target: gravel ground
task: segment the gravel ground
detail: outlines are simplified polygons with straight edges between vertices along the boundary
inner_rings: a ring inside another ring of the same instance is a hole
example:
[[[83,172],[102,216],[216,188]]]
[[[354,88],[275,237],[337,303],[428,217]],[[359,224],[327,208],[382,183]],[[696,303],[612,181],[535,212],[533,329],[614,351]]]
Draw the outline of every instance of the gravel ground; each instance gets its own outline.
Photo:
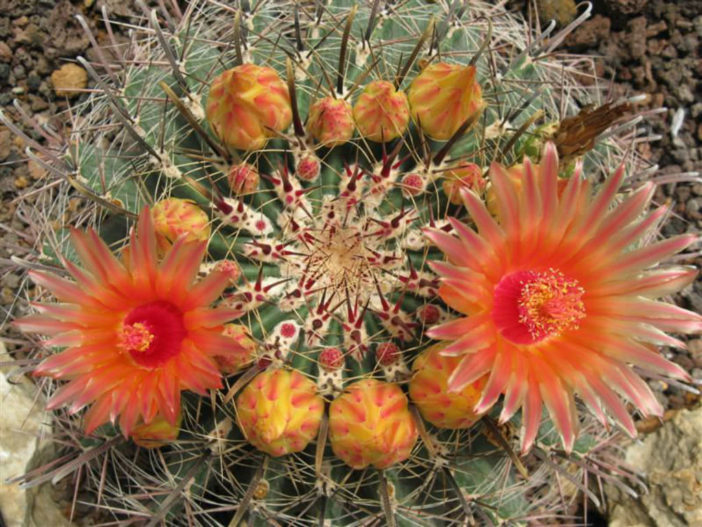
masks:
[[[598,74],[611,83],[612,97],[645,93],[649,95],[651,108],[664,106],[668,109],[649,120],[650,133],[661,135],[660,141],[640,146],[642,156],[661,167],[658,174],[669,175],[702,171],[702,61],[700,54],[702,39],[702,3],[698,0],[676,1],[648,0],[594,1],[594,15],[567,39],[566,46],[573,52],[599,55]],[[134,6],[127,0],[0,0],[0,108],[16,121],[18,116],[13,99],[38,122],[49,124],[57,131],[65,131],[66,120],[60,116],[69,106],[68,98],[57,94],[52,83],[51,74],[81,54],[91,59],[90,43],[74,15],[83,14],[100,39],[104,36],[99,20],[100,9],[105,6],[113,17],[126,16]],[[19,307],[15,293],[23,282],[22,272],[8,263],[11,257],[22,257],[33,250],[34,234],[21,215],[21,204],[31,204],[36,190],[46,184],[47,172],[33,161],[28,163],[23,153],[25,145],[0,124],[0,318],[0,334],[14,352],[21,352],[20,337],[4,324]],[[693,231],[698,233],[702,224],[702,182],[659,185],[655,199],[658,203],[673,202],[673,213],[662,229],[666,236]],[[653,386],[668,409],[698,406],[700,397],[662,381],[654,381]],[[702,338],[690,339],[688,350],[666,350],[672,359],[702,381]],[[687,309],[702,311],[702,281],[698,281],[673,299]],[[679,262],[690,265],[701,265],[702,257],[693,254]],[[676,135],[670,133],[676,114],[684,117]],[[641,430],[646,433],[656,428],[656,422],[640,423]],[[514,9],[523,8],[518,0]],[[38,135],[25,127],[34,138]]]

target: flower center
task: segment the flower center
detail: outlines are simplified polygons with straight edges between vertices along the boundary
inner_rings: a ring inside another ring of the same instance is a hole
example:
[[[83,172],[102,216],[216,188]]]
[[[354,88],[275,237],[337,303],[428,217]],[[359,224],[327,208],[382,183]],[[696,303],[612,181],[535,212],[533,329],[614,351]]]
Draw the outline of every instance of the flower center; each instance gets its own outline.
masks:
[[[182,314],[178,308],[169,302],[165,301],[156,301],[135,308],[128,313],[124,319],[117,335],[118,347],[129,354],[136,363],[147,368],[153,368],[161,366],[180,352],[182,342],[186,335]]]
[[[502,335],[515,343],[529,344],[541,341],[547,338],[557,336],[568,330],[577,329],[580,321],[584,318],[586,313],[583,301],[584,290],[575,279],[570,278],[554,268],[546,271],[519,271],[506,276],[499,282],[495,289],[493,319]]]

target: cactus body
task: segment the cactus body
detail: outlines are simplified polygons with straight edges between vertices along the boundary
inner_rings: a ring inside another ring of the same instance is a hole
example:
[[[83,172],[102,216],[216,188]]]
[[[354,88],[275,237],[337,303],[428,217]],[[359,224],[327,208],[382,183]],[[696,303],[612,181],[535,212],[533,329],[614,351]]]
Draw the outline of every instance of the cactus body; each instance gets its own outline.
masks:
[[[428,264],[444,257],[421,232],[428,227],[447,233],[454,227],[447,217],[464,215],[460,189],[495,192],[480,170],[494,159],[516,164],[530,147],[540,111],[549,122],[593,97],[570,78],[571,63],[531,45],[527,27],[492,2],[356,2],[265,2],[192,0],[182,12],[152,12],[137,31],[120,74],[93,72],[102,91],[86,105],[62,168],[98,205],[90,209],[105,238],[116,243],[125,235],[124,221],[146,204],[157,203],[154,218],[171,244],[183,233],[208,242],[208,260],[200,271],[230,278],[219,307],[243,314],[222,335],[237,345],[214,355],[226,386],[207,397],[184,394],[180,436],[163,449],[163,459],[150,451],[134,457],[125,445],[112,445],[115,430],[108,424],[95,433],[131,471],[126,475],[110,473],[110,485],[101,484],[101,450],[85,464],[91,486],[119,520],[142,520],[145,513],[175,525],[369,525],[415,525],[515,524],[561,512],[576,498],[551,492],[554,473],[582,476],[606,432],[585,417],[574,463],[556,454],[557,434],[547,420],[540,428],[535,455],[523,462],[513,454],[518,438],[495,424],[492,415],[476,415],[471,404],[482,388],[481,382],[454,395],[445,390],[455,359],[430,350],[426,329],[451,318],[451,308],[438,298],[438,279]],[[619,146],[611,143],[586,155],[588,167],[610,166]],[[75,419],[66,418],[71,438],[80,437]]]

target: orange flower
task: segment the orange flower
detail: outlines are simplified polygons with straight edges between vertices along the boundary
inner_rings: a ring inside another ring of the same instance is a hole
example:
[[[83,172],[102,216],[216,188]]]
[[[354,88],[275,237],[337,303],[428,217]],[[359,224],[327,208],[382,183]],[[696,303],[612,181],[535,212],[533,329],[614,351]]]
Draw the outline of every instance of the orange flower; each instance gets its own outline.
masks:
[[[502,166],[494,163],[490,170],[499,209],[496,222],[476,195],[466,190],[460,191],[478,232],[450,217],[458,237],[433,229],[425,233],[446,255],[449,262],[436,262],[432,266],[442,279],[439,295],[453,308],[466,315],[429,330],[431,337],[452,341],[442,353],[463,358],[449,379],[449,390],[457,391],[489,372],[489,379],[474,410],[480,414],[494,405],[501,394],[505,395],[500,420],[507,421],[521,406],[523,423],[522,450],[527,451],[534,442],[544,404],[562,437],[565,448],[571,450],[578,431],[574,394],[578,394],[605,424],[604,406],[633,437],[637,430],[619,396],[629,399],[644,415],[660,415],[663,409],[645,382],[634,371],[631,365],[680,379],[690,379],[684,371],[655,352],[656,344],[683,346],[682,342],[667,335],[663,331],[690,332],[702,330],[702,316],[653,299],[675,292],[693,280],[697,271],[685,268],[649,268],[697,240],[691,233],[635,249],[630,248],[665,214],[664,206],[644,216],[654,190],[652,182],[642,187],[616,206],[612,206],[625,174],[622,166],[594,197],[579,164],[560,196],[558,192],[558,160],[555,147],[548,143],[538,172],[525,160],[521,191]]]
[[[26,317],[15,322],[22,330],[50,335],[44,346],[67,348],[42,362],[33,373],[69,381],[49,401],[48,408],[52,409],[69,402],[71,413],[91,404],[85,416],[86,433],[90,433],[103,423],[117,420],[124,435],[128,437],[139,423],[150,424],[158,414],[175,426],[180,412],[180,391],[189,390],[205,395],[209,389],[222,387],[215,356],[230,354],[235,343],[222,333],[224,323],[238,316],[239,312],[229,309],[210,309],[210,304],[219,297],[228,282],[227,274],[215,271],[198,283],[193,283],[205,252],[206,242],[187,241],[184,236],[178,238],[159,264],[157,260],[157,240],[152,217],[148,209],[144,209],[127,248],[128,256],[125,266],[109,249],[93,229],[86,232],[72,231],[72,243],[84,267],[80,268],[67,260],[63,263],[75,282],[44,272],[30,272],[35,283],[48,289],[61,303],[35,305],[40,314]]]

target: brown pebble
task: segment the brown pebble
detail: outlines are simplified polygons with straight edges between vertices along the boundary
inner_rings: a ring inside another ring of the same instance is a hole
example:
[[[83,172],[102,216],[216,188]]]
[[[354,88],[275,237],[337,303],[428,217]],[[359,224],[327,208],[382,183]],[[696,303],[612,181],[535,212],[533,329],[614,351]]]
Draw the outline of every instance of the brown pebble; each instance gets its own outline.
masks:
[[[35,180],[39,180],[44,178],[47,173],[46,171],[39,163],[34,160],[29,160],[28,165],[28,170],[31,178]]]
[[[10,62],[12,58],[12,51],[10,47],[4,42],[0,40],[0,62]]]
[[[16,188],[21,189],[19,190],[26,188],[29,184],[29,179],[25,176],[19,176],[14,180],[14,184]]]
[[[81,67],[75,64],[69,63],[54,71],[51,75],[51,81],[57,96],[61,97],[65,96],[71,98],[80,94],[80,90],[83,90],[87,85],[88,76],[86,71]]]

